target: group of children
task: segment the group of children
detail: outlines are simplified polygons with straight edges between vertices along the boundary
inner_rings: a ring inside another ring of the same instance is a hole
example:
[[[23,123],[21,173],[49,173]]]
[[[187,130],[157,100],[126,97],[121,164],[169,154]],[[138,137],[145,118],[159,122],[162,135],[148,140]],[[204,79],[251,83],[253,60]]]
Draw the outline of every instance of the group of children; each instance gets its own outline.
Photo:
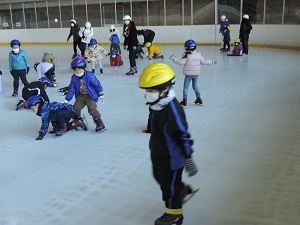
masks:
[[[243,17],[240,27],[239,35],[239,39],[238,39],[234,41],[234,48],[231,54],[227,54],[227,56],[242,56],[244,52],[244,54],[248,55],[248,47],[249,35],[252,29],[252,26],[249,19],[249,15],[245,14]],[[219,33],[221,33],[223,37],[223,46],[220,50],[220,51],[225,52],[230,52],[230,42],[231,40],[230,35],[230,31],[231,29],[229,21],[224,14],[221,17]]]
[[[182,101],[178,102],[173,86],[175,82],[175,73],[167,64],[159,62],[148,65],[142,72],[139,78],[139,87],[145,90],[145,97],[150,110],[147,133],[151,133],[149,144],[153,169],[153,174],[161,189],[163,201],[165,202],[165,211],[163,215],[155,220],[154,225],[179,225],[183,223],[183,203],[196,191],[181,181],[184,167],[190,176],[194,176],[198,171],[196,164],[192,158],[193,151],[192,147],[193,143],[190,136],[184,111],[182,106],[188,106],[188,89],[191,81],[196,98],[194,103],[198,105],[204,104],[197,84],[202,65],[217,64],[214,59],[205,59],[197,50],[197,43],[189,38],[184,44],[185,52],[178,58],[173,54],[169,57],[175,64],[183,65],[184,82],[183,86]],[[36,140],[42,140],[48,131],[49,123],[52,123],[53,130],[49,132],[60,136],[68,131],[79,127],[83,130],[88,130],[80,111],[86,106],[96,125],[96,132],[106,130],[97,107],[98,100],[104,101],[104,92],[101,84],[95,75],[95,63],[99,64],[101,75],[103,71],[102,61],[103,55],[110,55],[110,66],[120,66],[121,60],[120,38],[117,30],[112,24],[109,36],[111,44],[109,53],[92,37],[84,53],[83,57],[78,55],[73,57],[71,64],[73,74],[63,103],[50,102],[45,90],[54,80],[54,62],[42,71],[43,61],[35,66],[40,80],[27,84],[26,75],[29,71],[29,63],[26,57],[19,67],[14,67],[12,62],[19,59],[16,54],[21,53],[22,57],[27,54],[18,48],[22,45],[15,40],[11,41],[12,53],[12,60],[10,60],[10,71],[14,78],[14,95],[17,91],[18,86],[16,82],[20,78],[24,85],[23,96],[24,100],[17,105],[16,110],[25,106],[42,118],[42,125]],[[152,44],[154,36],[152,33],[152,40],[146,40],[143,44],[148,50],[148,59],[164,58],[159,47]],[[230,29],[229,23],[220,30],[224,36],[224,43],[222,51],[230,51],[228,36]],[[232,55],[242,55],[243,50],[240,44],[240,40],[236,40]],[[92,72],[86,70],[87,63],[91,64]],[[75,101],[74,106],[68,104],[75,95]],[[140,30],[137,34],[142,35],[147,30]],[[137,51],[133,47],[131,51]]]

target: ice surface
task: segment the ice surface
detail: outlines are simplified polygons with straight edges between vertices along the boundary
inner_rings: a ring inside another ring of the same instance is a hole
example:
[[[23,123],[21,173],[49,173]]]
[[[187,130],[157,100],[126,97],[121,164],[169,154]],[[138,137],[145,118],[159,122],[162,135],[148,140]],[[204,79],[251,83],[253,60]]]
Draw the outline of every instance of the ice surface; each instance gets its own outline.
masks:
[[[95,73],[104,87],[106,103],[97,105],[107,129],[104,133],[98,134],[94,131],[95,126],[86,109],[82,110],[89,123],[89,131],[71,131],[60,137],[48,133],[42,141],[35,141],[42,121],[30,110],[13,110],[18,99],[12,97],[12,77],[8,70],[8,58],[9,46],[1,46],[0,57],[0,68],[3,73],[3,92],[0,96],[0,140],[0,225],[143,225],[150,224],[164,212],[164,204],[161,199],[161,191],[152,176],[148,145],[149,134],[140,132],[146,128],[148,112],[144,97],[144,91],[138,88],[138,77],[143,68],[151,62],[162,61],[168,64],[175,70],[177,77],[175,88],[178,99],[181,100],[183,83],[182,66],[175,65],[168,57],[173,53],[179,57],[184,49],[178,46],[161,46],[165,59],[157,60],[137,59],[139,74],[132,76],[124,76],[129,67],[127,51],[122,53],[125,66],[118,68],[110,68],[108,58],[104,58],[104,75],[100,76],[98,67]],[[194,140],[194,158],[199,168],[199,173],[194,177],[190,178],[184,175],[184,181],[201,190],[184,207],[185,225],[299,225],[300,217],[300,79],[299,51],[255,48],[250,47],[249,56],[229,57],[219,51],[219,46],[197,48],[205,58],[218,60],[216,65],[203,66],[198,84],[203,100],[203,106],[198,106],[193,103],[195,96],[191,86],[189,92],[188,105],[185,110],[191,135]],[[73,71],[69,69],[72,53],[72,46],[54,45],[25,45],[21,48],[27,52],[32,66],[27,80],[32,81],[38,79],[32,65],[41,58],[44,52],[53,52],[57,58],[56,69],[58,88],[47,88],[48,95],[52,101],[63,101],[57,89],[68,85]],[[23,86],[20,82],[20,93]]]

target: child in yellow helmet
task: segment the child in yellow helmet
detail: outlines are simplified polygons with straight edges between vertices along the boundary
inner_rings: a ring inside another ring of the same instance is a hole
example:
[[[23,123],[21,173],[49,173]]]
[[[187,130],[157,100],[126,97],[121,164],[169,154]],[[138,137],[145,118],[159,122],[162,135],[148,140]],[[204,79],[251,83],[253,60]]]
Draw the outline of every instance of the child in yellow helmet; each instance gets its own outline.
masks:
[[[161,54],[162,51],[161,50],[158,46],[155,45],[150,42],[146,42],[145,46],[148,50],[148,59],[151,60],[152,58],[155,59],[161,58],[164,59],[164,56],[162,55]]]

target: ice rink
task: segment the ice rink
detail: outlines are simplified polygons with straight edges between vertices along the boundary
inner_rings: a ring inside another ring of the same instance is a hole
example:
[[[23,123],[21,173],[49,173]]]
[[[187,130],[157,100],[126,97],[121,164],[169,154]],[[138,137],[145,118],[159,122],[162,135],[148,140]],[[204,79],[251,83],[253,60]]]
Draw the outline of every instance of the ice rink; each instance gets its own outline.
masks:
[[[152,176],[148,145],[150,135],[140,132],[147,127],[148,108],[145,104],[144,93],[138,86],[138,78],[143,68],[152,62],[163,61],[175,70],[177,79],[175,89],[178,100],[182,100],[182,89],[183,83],[182,66],[175,65],[168,57],[173,53],[179,57],[185,49],[180,46],[161,46],[165,59],[153,60],[137,59],[139,73],[133,76],[124,76],[129,67],[128,53],[123,50],[122,54],[125,65],[119,68],[109,68],[109,58],[103,58],[104,75],[99,76],[99,68],[95,71],[104,89],[106,103],[97,105],[108,131],[100,134],[94,133],[95,126],[86,109],[82,110],[89,123],[89,131],[70,131],[60,137],[48,133],[42,141],[36,141],[42,120],[30,110],[23,109],[15,111],[16,98],[12,97],[12,78],[8,69],[8,54],[11,47],[0,45],[0,52],[3,92],[0,96],[0,225],[152,225],[155,219],[163,214],[164,210],[160,189]],[[300,58],[300,52],[280,49],[267,49],[250,47],[249,56],[229,57],[219,51],[220,46],[208,47],[201,46],[197,49],[205,58],[217,60],[217,64],[204,66],[198,83],[204,105],[198,106],[194,104],[195,96],[191,86],[189,92],[188,105],[185,110],[189,126],[189,131],[194,141],[194,157],[200,172],[191,178],[184,174],[184,181],[200,191],[184,206],[184,225],[300,225]],[[36,61],[40,61],[44,52],[53,52],[56,57],[56,76],[59,87],[67,86],[73,73],[69,67],[73,51],[71,45],[24,45],[20,47],[27,52],[31,65],[28,81],[33,81],[37,79],[33,66]],[[48,88],[47,92],[51,101],[63,101],[57,88]],[[20,82],[19,94],[23,86]]]

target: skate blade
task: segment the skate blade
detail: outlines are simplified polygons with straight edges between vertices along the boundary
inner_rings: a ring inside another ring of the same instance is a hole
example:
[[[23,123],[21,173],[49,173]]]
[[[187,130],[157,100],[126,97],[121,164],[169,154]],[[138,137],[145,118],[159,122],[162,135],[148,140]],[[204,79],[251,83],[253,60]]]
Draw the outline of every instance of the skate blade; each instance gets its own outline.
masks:
[[[87,120],[84,114],[83,113],[82,118],[84,121],[88,130],[89,126],[89,125]]]
[[[99,131],[96,131],[96,133],[102,133],[108,129],[105,128]]]
[[[195,190],[189,195],[188,196],[186,199],[182,201],[182,204],[184,204],[188,202],[198,191],[199,190],[201,189],[199,188]]]

